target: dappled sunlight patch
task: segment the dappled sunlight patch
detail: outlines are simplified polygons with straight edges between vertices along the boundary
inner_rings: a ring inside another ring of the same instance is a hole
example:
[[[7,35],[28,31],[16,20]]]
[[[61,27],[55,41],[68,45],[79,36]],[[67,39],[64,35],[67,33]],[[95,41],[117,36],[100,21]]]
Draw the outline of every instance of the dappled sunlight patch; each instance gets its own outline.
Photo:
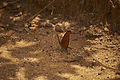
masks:
[[[62,77],[71,79],[69,78],[72,76],[74,76],[74,74],[66,73],[60,73],[62,74],[57,73],[56,75]]]
[[[26,14],[24,14],[21,12],[18,13],[18,14],[14,16],[10,16],[9,18],[13,21],[19,21],[23,19],[25,15]],[[19,6],[18,5],[18,7],[19,7]]]
[[[46,20],[40,24],[43,26],[47,25],[45,24],[50,24],[50,20]]]
[[[52,25],[53,30],[55,30],[57,32],[63,32],[70,29],[70,28],[72,24],[68,21],[59,21],[61,22],[57,22],[57,23]]]
[[[0,49],[0,53],[1,51],[2,53],[0,56],[4,58],[9,59],[13,62],[16,63],[18,60],[19,62],[19,59],[12,57],[9,51],[8,52],[6,47],[1,47]]]
[[[42,52],[42,50],[35,50],[37,51],[32,51],[29,53],[33,54],[37,54]]]
[[[39,76],[33,79],[34,80],[48,80],[46,76]]]
[[[29,62],[38,62],[40,60],[36,58],[24,58],[24,61]]]
[[[41,15],[39,15],[33,19],[31,23],[37,23],[41,20],[40,17],[37,17]]]
[[[14,49],[16,47],[25,47],[37,44],[37,42],[28,42],[21,40],[23,41],[16,42],[16,44],[15,45],[11,45],[9,44],[8,46],[4,46],[0,47],[0,52],[3,52],[0,54],[0,58],[1,57],[11,60],[11,62],[15,63],[16,64],[20,62],[20,60],[19,59],[12,56],[10,51],[7,50],[12,49]],[[27,58],[23,60],[26,60],[24,61],[33,62],[37,62],[39,60],[36,58]]]
[[[37,44],[37,42],[29,42],[21,40],[21,41],[15,43],[17,44],[13,46],[15,47],[24,47],[31,46]]]
[[[21,69],[20,67],[18,72],[16,72],[16,76],[18,80],[27,80],[25,77],[25,68],[21,67]]]
[[[4,46],[0,47],[0,50],[5,51],[6,50],[7,51],[9,49],[13,49],[17,47],[22,48],[23,47],[27,47],[37,44],[39,42],[29,42],[23,40],[16,42],[16,44],[15,45],[9,44],[6,46]],[[3,49],[2,50],[2,48],[3,48]],[[5,50],[5,48],[6,48],[6,49]]]
[[[63,22],[62,23],[64,27],[65,25],[65,29],[69,28],[71,24],[70,22],[65,21]]]
[[[67,21],[62,21],[64,22],[58,22],[56,25],[64,29],[68,29],[70,27],[71,23]]]
[[[94,69],[92,69],[88,67],[89,68],[78,65],[71,65],[72,68],[75,68],[77,73],[79,74],[83,73],[82,74],[86,72],[92,71]]]
[[[86,79],[81,75],[76,75],[68,73],[65,73],[61,74],[56,74],[61,77],[67,78],[67,80],[88,80]]]

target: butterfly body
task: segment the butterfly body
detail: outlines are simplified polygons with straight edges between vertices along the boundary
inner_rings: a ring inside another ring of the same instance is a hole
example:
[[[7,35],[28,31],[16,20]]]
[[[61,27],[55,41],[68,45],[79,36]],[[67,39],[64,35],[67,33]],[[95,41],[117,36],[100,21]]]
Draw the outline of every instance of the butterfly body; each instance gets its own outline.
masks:
[[[72,31],[67,31],[60,42],[59,38],[58,40],[60,45],[62,49],[68,50],[67,49],[69,44],[69,40],[71,32]]]

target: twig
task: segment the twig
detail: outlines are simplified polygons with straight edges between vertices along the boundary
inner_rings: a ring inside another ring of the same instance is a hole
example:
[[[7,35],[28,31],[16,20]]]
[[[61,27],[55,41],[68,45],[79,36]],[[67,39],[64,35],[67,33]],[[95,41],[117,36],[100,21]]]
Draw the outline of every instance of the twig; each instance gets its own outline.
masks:
[[[45,9],[52,4],[55,0],[54,0],[51,2],[42,9],[37,13],[28,19],[27,22],[31,21],[33,19]]]
[[[19,2],[21,0],[18,0],[14,1],[6,2],[9,4],[13,4]]]
[[[108,69],[115,70],[116,71],[120,71],[119,69],[116,69],[105,65],[96,59],[92,57],[94,56],[91,56],[95,61],[96,62],[100,64],[100,66],[102,66]]]

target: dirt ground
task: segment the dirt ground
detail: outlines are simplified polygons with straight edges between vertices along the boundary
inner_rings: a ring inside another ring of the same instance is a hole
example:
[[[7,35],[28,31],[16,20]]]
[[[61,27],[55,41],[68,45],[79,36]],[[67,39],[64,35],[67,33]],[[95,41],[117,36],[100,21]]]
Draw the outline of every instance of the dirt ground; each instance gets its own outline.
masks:
[[[114,34],[115,35],[110,34],[110,30],[106,27],[110,25],[102,25],[104,24],[98,25],[92,25],[84,26],[86,25],[90,22],[87,15],[86,19],[84,19],[84,14],[82,14],[80,18],[80,22],[76,22],[66,16],[67,17],[53,15],[55,16],[47,16],[47,18],[40,15],[39,15],[33,19],[30,25],[26,24],[23,26],[19,25],[24,22],[24,19],[28,13],[27,14],[20,11],[21,12],[14,13],[17,11],[15,6],[15,10],[10,7],[4,9],[0,8],[0,80],[120,80],[120,35]],[[58,34],[61,39],[67,30],[71,30],[72,32],[71,36],[70,37],[70,42],[68,50],[68,52],[63,51],[60,46],[56,35]],[[6,4],[4,3],[4,5],[8,5]]]
[[[0,28],[0,74],[0,80],[120,80],[120,36],[116,34],[116,35],[112,36],[114,35],[109,34],[109,30],[106,27],[98,25],[91,25],[88,29],[84,28],[80,28],[78,24],[74,25],[74,23],[65,21],[63,22],[56,22],[57,26],[52,24],[56,21],[54,21],[49,23],[48,24],[49,20],[46,20],[46,22],[40,23],[42,24],[36,27],[35,24],[31,27],[25,29],[27,30],[19,32],[12,30],[7,30],[7,31],[2,28]],[[64,34],[66,30],[71,30],[72,32],[71,36],[70,37],[70,42],[68,50],[68,53],[67,53],[61,49],[57,39],[57,33],[61,38]],[[56,18],[53,19],[56,20]]]

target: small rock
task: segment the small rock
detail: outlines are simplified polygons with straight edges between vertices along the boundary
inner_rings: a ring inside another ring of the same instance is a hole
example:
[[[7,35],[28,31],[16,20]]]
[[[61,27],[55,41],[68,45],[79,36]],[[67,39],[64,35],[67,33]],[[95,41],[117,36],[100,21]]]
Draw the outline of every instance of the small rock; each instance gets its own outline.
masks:
[[[98,75],[101,75],[103,73],[98,73]]]
[[[56,32],[63,32],[62,28],[60,26],[56,26],[55,29]]]
[[[105,31],[109,31],[109,30],[106,26],[104,29]]]
[[[45,24],[45,28],[53,27],[51,26],[53,25],[49,23],[50,24],[46,23],[48,24]]]
[[[105,68],[101,68],[101,71],[105,70]]]

